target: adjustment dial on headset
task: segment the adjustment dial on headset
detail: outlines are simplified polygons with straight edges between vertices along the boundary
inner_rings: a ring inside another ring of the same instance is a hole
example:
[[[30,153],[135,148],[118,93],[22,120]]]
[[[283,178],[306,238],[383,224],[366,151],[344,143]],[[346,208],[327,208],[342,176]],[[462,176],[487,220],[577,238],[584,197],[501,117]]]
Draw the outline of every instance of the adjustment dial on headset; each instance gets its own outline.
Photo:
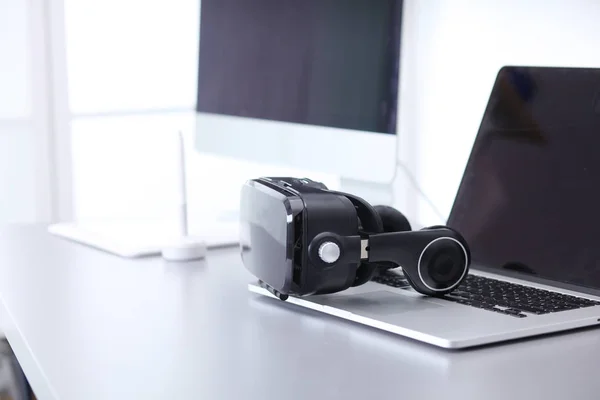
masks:
[[[334,263],[340,258],[341,252],[340,247],[335,242],[327,241],[322,243],[319,247],[318,252],[319,258],[324,262],[330,264]]]

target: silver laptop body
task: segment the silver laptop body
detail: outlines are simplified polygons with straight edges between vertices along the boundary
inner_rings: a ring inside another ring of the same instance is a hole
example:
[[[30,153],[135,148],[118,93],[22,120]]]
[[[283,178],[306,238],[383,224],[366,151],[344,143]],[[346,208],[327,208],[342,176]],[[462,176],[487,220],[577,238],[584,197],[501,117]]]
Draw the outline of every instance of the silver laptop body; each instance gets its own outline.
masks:
[[[468,277],[453,294],[445,298],[424,297],[404,283],[400,269],[387,271],[370,283],[335,294],[288,298],[287,302],[444,348],[463,348],[563,331],[600,324],[600,68],[503,67],[498,74],[447,224],[462,233],[471,246],[473,263]],[[268,291],[253,283],[248,288],[253,292],[272,297]]]

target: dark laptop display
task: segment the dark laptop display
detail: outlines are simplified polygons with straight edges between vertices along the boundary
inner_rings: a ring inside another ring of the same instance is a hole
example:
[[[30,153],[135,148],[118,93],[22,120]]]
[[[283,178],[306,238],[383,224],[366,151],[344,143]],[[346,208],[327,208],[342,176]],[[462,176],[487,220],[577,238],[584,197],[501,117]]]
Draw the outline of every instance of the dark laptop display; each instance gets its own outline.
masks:
[[[600,289],[600,69],[505,67],[499,72],[466,168],[448,223],[452,227],[459,230],[470,244],[474,263],[493,268],[517,267],[526,270],[540,278]]]

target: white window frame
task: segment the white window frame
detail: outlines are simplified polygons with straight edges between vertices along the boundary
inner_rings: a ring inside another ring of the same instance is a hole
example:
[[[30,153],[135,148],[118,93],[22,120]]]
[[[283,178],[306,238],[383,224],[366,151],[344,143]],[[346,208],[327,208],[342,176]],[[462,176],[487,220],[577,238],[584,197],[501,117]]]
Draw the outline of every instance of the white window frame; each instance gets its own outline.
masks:
[[[29,0],[29,26],[32,72],[32,109],[34,123],[36,172],[36,220],[49,223],[72,220],[73,214],[72,166],[70,119],[68,94],[64,0]]]

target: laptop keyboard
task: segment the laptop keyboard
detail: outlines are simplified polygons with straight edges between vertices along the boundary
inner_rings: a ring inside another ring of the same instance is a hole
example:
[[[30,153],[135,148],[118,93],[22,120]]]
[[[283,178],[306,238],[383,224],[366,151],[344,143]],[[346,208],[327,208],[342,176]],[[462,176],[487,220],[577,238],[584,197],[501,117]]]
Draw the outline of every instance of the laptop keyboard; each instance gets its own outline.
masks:
[[[462,283],[453,292],[443,297],[447,300],[470,306],[504,314],[519,318],[523,318],[530,314],[539,315],[599,305],[600,302],[578,297],[493,279],[469,274]],[[411,289],[410,285],[404,277],[396,272],[386,271],[372,279],[375,282],[398,288]]]

